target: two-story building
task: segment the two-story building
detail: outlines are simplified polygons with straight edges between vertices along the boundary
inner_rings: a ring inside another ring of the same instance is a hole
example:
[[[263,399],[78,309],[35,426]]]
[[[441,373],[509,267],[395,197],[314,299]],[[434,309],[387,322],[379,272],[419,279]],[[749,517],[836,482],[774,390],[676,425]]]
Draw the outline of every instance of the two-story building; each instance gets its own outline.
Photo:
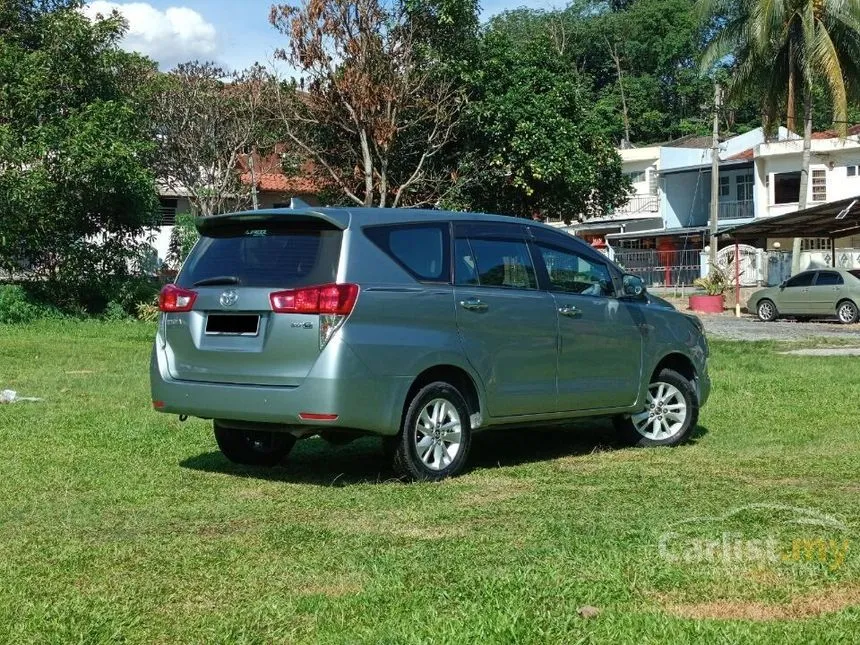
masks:
[[[624,170],[632,180],[633,189],[629,203],[608,217],[573,225],[567,230],[597,243],[607,241],[613,257],[630,268],[654,269],[648,277],[652,284],[689,284],[700,272],[700,254],[708,244],[711,196],[711,137],[686,137],[663,145],[619,150]],[[727,139],[719,145],[718,221],[721,231],[763,217],[782,214],[798,209],[803,142],[801,137],[782,128],[768,141],[761,127]],[[860,195],[860,133],[859,126],[850,129],[846,138],[840,139],[834,131],[813,134],[808,205]],[[802,267],[822,260],[815,255],[829,253],[829,240],[807,239],[803,241]],[[762,241],[762,248],[784,253],[791,250],[791,240],[775,238]],[[860,239],[837,240],[838,249],[858,250],[855,264],[860,266]]]

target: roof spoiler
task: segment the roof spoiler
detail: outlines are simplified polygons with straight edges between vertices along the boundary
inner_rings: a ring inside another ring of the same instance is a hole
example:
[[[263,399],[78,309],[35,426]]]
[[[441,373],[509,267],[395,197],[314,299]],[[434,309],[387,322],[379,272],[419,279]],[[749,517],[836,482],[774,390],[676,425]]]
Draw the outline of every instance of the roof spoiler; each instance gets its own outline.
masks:
[[[196,228],[200,234],[205,235],[232,224],[258,224],[262,225],[277,224],[326,224],[331,227],[343,230],[348,227],[350,218],[348,211],[339,209],[324,209],[316,210],[295,197],[291,202],[291,209],[271,209],[239,212],[196,218]]]

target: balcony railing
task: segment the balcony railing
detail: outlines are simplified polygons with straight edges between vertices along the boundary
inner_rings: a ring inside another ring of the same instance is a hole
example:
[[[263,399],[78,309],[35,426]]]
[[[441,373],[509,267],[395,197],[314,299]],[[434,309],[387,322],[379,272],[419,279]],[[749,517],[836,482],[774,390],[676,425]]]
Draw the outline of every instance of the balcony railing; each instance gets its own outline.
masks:
[[[755,217],[754,208],[754,204],[753,200],[728,201],[719,200],[718,205],[718,220],[727,220],[749,218]]]
[[[659,210],[659,200],[657,195],[634,195],[629,198],[627,203],[617,208],[613,211],[611,216],[615,218],[625,217],[649,213],[657,213]]]

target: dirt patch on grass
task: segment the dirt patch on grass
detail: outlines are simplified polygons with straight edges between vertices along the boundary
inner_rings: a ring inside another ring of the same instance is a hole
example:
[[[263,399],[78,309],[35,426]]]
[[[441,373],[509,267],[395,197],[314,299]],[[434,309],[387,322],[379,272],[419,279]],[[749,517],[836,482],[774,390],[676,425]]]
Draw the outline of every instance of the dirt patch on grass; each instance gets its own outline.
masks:
[[[663,610],[676,616],[693,619],[738,620],[758,621],[793,620],[812,618],[836,612],[860,604],[860,585],[853,584],[827,588],[820,591],[796,596],[790,602],[782,604],[771,604],[758,601],[725,599],[700,603],[679,603],[669,602],[663,603]]]
[[[478,482],[474,488],[460,494],[458,501],[460,506],[469,508],[479,506],[494,504],[517,498],[534,491],[534,486],[530,482],[507,478],[493,478]]]

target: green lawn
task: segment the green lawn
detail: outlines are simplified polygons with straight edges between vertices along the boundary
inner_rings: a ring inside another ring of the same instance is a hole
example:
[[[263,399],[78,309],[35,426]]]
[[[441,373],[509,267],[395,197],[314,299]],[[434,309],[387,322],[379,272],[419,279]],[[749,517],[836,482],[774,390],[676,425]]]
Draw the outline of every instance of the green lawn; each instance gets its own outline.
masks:
[[[219,455],[207,422],[179,420],[150,411],[147,370],[152,328],[141,324],[55,323],[22,328],[0,326],[0,385],[46,401],[0,407],[0,642],[130,641],[137,642],[654,642],[856,642],[860,629],[860,358],[809,358],[778,355],[773,344],[713,343],[712,372],[714,390],[693,442],[678,449],[638,450],[615,447],[607,424],[593,423],[562,430],[487,433],[476,438],[467,474],[442,484],[404,484],[391,481],[376,441],[367,439],[336,449],[317,439],[299,443],[285,467],[265,472],[231,466]],[[693,557],[704,539],[736,543],[769,538],[787,560],[758,557]],[[792,553],[793,540],[820,540],[825,552]],[[824,525],[795,522],[813,512],[832,517]],[[597,618],[581,618],[576,610],[586,604],[600,608]],[[847,544],[842,560],[830,556]]]

